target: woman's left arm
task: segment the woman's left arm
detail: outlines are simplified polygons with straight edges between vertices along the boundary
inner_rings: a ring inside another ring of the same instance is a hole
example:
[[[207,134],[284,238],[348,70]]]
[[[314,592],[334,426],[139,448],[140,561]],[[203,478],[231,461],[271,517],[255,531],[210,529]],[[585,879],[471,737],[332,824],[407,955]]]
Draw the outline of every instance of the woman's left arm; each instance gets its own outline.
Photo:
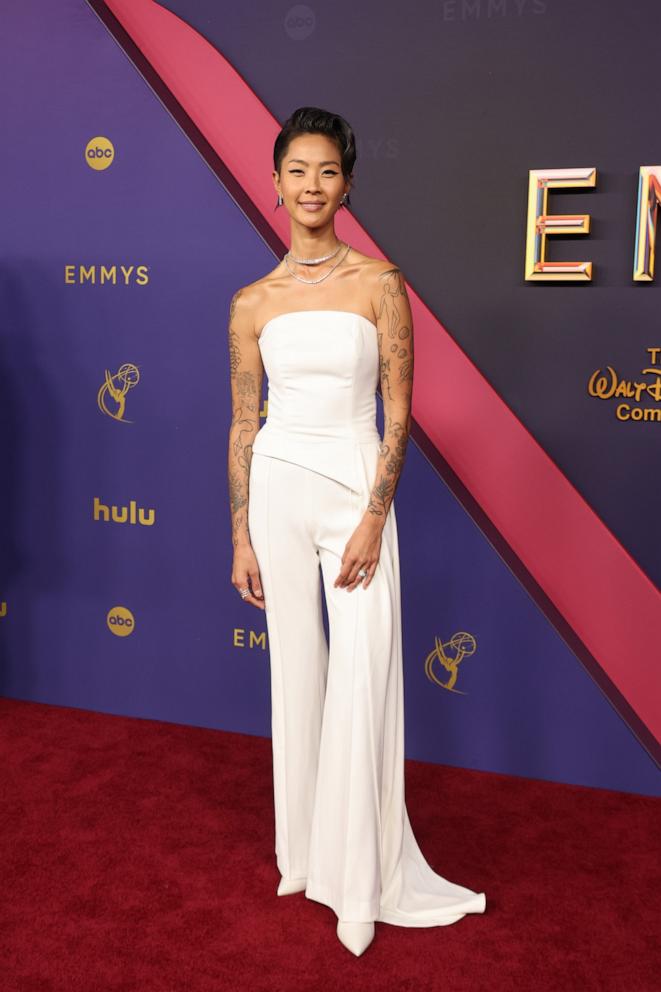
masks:
[[[410,431],[414,360],[412,316],[404,278],[400,269],[389,264],[382,264],[375,281],[373,304],[377,319],[377,334],[379,354],[380,380],[384,410],[384,429],[375,476],[375,480],[363,518],[347,543],[335,585],[353,591],[361,581],[364,589],[369,585],[378,564],[382,533],[403,466]],[[368,575],[361,580],[357,572],[364,567]]]
[[[384,429],[375,481],[366,513],[383,528],[403,466],[410,431],[414,360],[412,315],[403,274],[398,267],[387,266],[378,275],[375,305],[377,320],[381,388],[384,411]]]

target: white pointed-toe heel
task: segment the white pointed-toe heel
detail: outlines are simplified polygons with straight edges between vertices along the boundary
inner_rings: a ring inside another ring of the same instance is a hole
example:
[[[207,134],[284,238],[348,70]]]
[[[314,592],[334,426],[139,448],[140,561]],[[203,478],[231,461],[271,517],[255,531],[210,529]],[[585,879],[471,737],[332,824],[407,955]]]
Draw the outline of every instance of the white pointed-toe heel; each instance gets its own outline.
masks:
[[[375,930],[373,921],[365,922],[358,922],[338,920],[337,927],[337,936],[344,946],[357,956],[360,956],[373,940]]]
[[[280,896],[294,893],[305,890],[307,883],[307,878],[304,877],[291,879],[282,877],[278,886],[277,895]]]

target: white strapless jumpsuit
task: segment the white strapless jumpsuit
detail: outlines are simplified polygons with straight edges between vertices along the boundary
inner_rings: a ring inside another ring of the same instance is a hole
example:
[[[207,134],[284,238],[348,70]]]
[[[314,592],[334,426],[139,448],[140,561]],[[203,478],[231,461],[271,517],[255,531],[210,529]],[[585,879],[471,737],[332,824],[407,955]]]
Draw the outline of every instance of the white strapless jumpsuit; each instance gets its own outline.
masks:
[[[347,541],[364,514],[375,479],[380,441],[375,419],[379,364],[376,326],[366,318],[347,310],[288,311],[267,322],[258,341],[268,381],[268,415],[253,444],[249,481],[249,530],[262,581],[270,657],[276,864],[283,878],[306,880],[305,896],[329,906],[339,919],[421,927],[450,924],[468,914],[485,912],[486,895],[449,881],[431,869],[415,840],[405,804],[402,642],[398,543],[394,500],[386,517],[378,565],[369,587],[334,588]],[[329,620],[330,648],[323,627],[320,566]]]

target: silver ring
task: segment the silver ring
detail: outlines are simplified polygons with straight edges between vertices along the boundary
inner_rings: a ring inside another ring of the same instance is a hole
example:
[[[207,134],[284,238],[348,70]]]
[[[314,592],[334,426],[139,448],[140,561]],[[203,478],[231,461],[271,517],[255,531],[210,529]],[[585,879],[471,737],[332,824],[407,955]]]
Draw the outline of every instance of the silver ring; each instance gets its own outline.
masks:
[[[357,572],[358,577],[363,578],[367,576],[367,571],[364,569],[360,569],[358,573]]]
[[[244,599],[250,594],[250,590],[246,586],[246,588],[239,590],[242,599]]]

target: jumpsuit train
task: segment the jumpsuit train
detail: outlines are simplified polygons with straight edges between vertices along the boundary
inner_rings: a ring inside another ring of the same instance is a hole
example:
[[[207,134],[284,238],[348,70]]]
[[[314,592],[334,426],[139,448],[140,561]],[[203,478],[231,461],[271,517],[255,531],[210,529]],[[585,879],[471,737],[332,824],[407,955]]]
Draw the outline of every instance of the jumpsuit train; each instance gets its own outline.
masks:
[[[268,416],[253,445],[249,481],[249,530],[262,581],[270,657],[276,864],[283,878],[306,879],[305,896],[330,907],[339,919],[421,927],[451,924],[468,913],[484,913],[487,897],[437,875],[423,857],[412,830],[405,803],[403,676],[399,557],[395,505],[392,501],[383,530],[379,562],[369,587],[359,583],[353,591],[334,587],[347,541],[365,513],[374,481],[381,440],[375,425],[375,390],[379,371],[375,324],[350,311],[294,311],[267,322],[260,337],[260,349],[269,380]],[[320,569],[329,620],[329,644],[323,626]]]

